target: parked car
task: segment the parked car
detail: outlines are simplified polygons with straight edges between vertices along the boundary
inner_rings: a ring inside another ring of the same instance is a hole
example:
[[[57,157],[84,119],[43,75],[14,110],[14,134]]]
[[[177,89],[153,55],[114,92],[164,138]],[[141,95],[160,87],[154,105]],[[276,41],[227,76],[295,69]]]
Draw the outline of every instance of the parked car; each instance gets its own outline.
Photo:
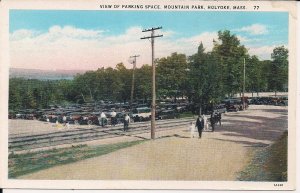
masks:
[[[177,112],[182,113],[183,112],[187,112],[188,110],[188,104],[178,104],[176,108]]]
[[[20,112],[16,113],[15,117],[16,115],[16,119],[25,119],[26,114],[25,113],[24,111],[18,111]]]
[[[72,113],[68,116],[69,120],[70,123],[74,123],[75,125],[79,125],[85,123],[87,124],[87,120],[88,122],[87,118],[86,113],[80,112],[74,112]]]
[[[279,106],[288,106],[288,97],[279,97],[276,102],[276,105]]]
[[[16,113],[13,111],[9,111],[8,118],[11,119],[15,119],[16,117]]]
[[[221,102],[224,103],[226,107],[226,110],[229,111],[234,111],[236,112],[240,110],[242,103],[240,100],[236,99],[226,99]]]
[[[139,107],[141,108],[137,108],[133,109],[133,110],[131,115],[134,121],[134,122],[145,121],[150,120],[151,116],[151,109],[147,107]]]
[[[93,113],[88,113],[84,115],[83,116],[83,117],[80,124],[96,125],[99,125],[99,121],[98,118],[100,115],[100,113],[92,112]]]
[[[179,114],[174,110],[163,110],[159,112],[158,112],[156,116],[156,119],[160,120],[165,119],[172,119],[179,118]]]
[[[227,109],[225,104],[218,104],[216,105],[215,105],[213,109],[215,111],[213,112],[226,113]]]

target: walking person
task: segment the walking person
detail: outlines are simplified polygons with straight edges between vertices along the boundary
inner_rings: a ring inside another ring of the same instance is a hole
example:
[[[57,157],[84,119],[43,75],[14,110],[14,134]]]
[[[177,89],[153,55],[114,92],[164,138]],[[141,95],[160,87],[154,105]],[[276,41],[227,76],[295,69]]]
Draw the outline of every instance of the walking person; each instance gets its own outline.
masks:
[[[100,120],[99,124],[103,127],[104,127],[106,119],[106,116],[104,112],[101,112],[100,116]]]
[[[212,132],[214,132],[215,126],[215,120],[216,118],[214,113],[212,112],[211,114],[210,121],[212,129]]]
[[[196,126],[198,130],[199,136],[199,140],[202,136],[202,132],[204,127],[204,121],[203,117],[199,115],[196,122]]]
[[[64,126],[66,126],[67,120],[67,118],[64,114],[63,117],[63,122]]]
[[[126,132],[127,131],[129,127],[130,117],[129,118],[128,114],[126,114],[124,120],[124,131]]]
[[[194,138],[195,130],[195,125],[192,121],[189,126],[190,136],[192,138]]]
[[[209,122],[207,117],[205,115],[201,115],[203,116],[204,124],[204,131],[207,131],[209,126]]]
[[[217,115],[217,119],[219,123],[220,127],[222,125],[221,122],[222,116],[220,112],[218,112]]]
[[[111,114],[111,125],[114,126],[116,125],[116,112],[113,110]]]

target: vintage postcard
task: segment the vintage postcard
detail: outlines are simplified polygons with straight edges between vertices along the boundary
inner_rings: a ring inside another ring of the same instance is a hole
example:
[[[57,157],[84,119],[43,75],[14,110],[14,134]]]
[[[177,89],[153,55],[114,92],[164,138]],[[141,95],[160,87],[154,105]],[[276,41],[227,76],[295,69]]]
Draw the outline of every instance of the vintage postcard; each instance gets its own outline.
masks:
[[[1,2],[1,66],[1,156],[1,188],[117,189],[203,189],[226,190],[295,190],[296,148],[295,140],[296,126],[296,24],[296,2],[219,1],[194,1],[190,0],[144,1],[30,1],[9,0]]]

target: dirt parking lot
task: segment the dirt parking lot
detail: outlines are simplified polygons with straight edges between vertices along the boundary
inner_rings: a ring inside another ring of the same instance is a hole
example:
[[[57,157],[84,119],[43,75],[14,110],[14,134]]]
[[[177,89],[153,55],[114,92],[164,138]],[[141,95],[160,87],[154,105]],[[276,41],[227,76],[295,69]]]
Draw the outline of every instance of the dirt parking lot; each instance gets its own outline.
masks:
[[[238,173],[248,164],[252,157],[254,151],[264,147],[274,142],[287,128],[287,107],[271,106],[252,106],[246,111],[227,113],[222,117],[222,126],[217,126],[215,132],[204,132],[202,139],[194,138],[190,138],[190,132],[185,128],[180,128],[163,132],[157,134],[158,139],[149,141],[129,148],[119,150],[112,153],[97,157],[92,158],[66,165],[58,166],[20,177],[22,179],[63,179],[67,180],[72,179],[98,180],[111,179],[146,180],[236,180]],[[151,134],[145,133],[139,135],[149,138]]]

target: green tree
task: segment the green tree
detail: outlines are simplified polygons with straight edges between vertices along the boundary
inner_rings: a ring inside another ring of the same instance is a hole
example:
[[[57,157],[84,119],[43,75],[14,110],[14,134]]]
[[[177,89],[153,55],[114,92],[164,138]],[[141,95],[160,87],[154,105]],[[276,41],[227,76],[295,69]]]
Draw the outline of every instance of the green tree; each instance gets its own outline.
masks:
[[[203,108],[208,108],[215,103],[219,102],[223,97],[223,87],[222,72],[220,66],[219,57],[217,53],[213,52],[205,53],[204,45],[200,42],[197,53],[193,55],[189,58],[189,63],[190,69],[189,74],[193,100],[199,107],[199,112],[200,114]]]
[[[272,61],[270,60],[262,60],[264,61],[260,61],[261,70],[260,72],[261,76],[260,76],[262,84],[262,90],[260,91],[267,91],[267,92],[271,91],[270,86],[271,81],[272,83],[272,79],[273,77],[271,68],[272,66]]]
[[[271,65],[271,71],[272,77],[271,77],[269,85],[271,90],[275,92],[275,96],[277,91],[282,91],[286,90],[288,82],[288,50],[283,46],[279,47],[274,48],[273,52],[271,55],[272,62]]]
[[[130,96],[132,83],[132,74],[133,72],[131,68],[131,70],[127,69],[123,63],[119,63],[118,65],[117,63],[115,70],[116,68],[117,78],[116,76],[117,83],[119,86],[119,93],[116,99],[120,101],[126,102],[130,100]],[[136,97],[136,91],[134,91],[134,100]],[[136,84],[136,81],[135,82]]]
[[[143,100],[143,103],[145,103],[149,100],[151,99],[152,77],[152,67],[148,65],[143,65],[141,68],[137,69],[136,70],[136,82],[135,86],[136,90],[136,97],[139,99]]]
[[[17,110],[21,109],[22,105],[22,96],[20,88],[22,81],[22,79],[14,78],[13,78],[9,80],[9,109],[12,110]]]
[[[192,100],[199,105],[199,112],[201,115],[201,110],[204,104],[207,104],[208,100],[207,102],[206,96],[208,90],[206,90],[208,85],[208,64],[207,60],[208,58],[203,45],[202,42],[201,42],[198,48],[198,49],[197,53],[189,57],[189,64],[190,69],[189,72],[190,82],[192,89],[191,89],[193,94],[192,96]]]
[[[264,81],[262,73],[263,73],[263,69],[261,63],[257,57],[258,56],[251,56],[251,57],[246,59],[246,91],[248,91],[252,92],[252,97],[254,92],[258,92],[263,90],[263,81]]]
[[[236,93],[241,92],[243,87],[243,62],[244,58],[247,58],[247,50],[244,46],[240,44],[240,40],[233,33],[233,35],[227,30],[223,31],[218,31],[218,38],[219,42],[215,41],[214,44],[213,52],[215,52],[220,60],[222,81],[224,87],[224,91],[228,96],[232,96]]]
[[[186,91],[186,87],[185,89],[187,79],[186,78],[187,72],[186,74],[187,66],[187,58],[185,54],[179,54],[175,52],[170,55],[172,56],[164,57],[162,58],[157,61],[157,68],[158,96],[159,98],[163,97],[163,98],[167,97],[174,98],[175,103],[179,96],[183,96]]]

